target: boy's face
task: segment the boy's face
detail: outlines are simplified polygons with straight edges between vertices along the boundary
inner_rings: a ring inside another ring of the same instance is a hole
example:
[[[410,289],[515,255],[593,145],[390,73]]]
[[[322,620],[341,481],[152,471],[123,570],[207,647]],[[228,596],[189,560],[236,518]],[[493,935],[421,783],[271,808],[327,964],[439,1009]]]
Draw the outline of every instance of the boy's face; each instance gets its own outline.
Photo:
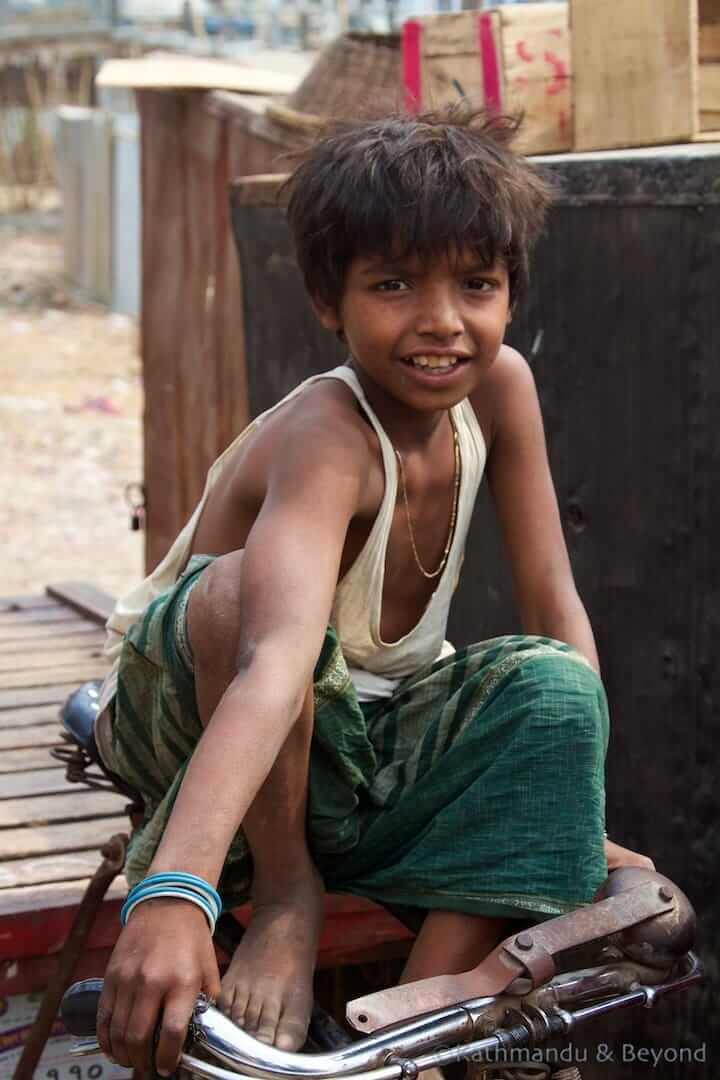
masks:
[[[405,405],[422,412],[448,408],[472,393],[498,353],[510,315],[508,270],[501,261],[491,267],[483,266],[475,251],[466,251],[438,256],[432,263],[413,256],[399,260],[389,256],[358,256],[351,262],[339,311],[317,304],[316,309],[324,327],[343,332],[354,359],[368,377]]]

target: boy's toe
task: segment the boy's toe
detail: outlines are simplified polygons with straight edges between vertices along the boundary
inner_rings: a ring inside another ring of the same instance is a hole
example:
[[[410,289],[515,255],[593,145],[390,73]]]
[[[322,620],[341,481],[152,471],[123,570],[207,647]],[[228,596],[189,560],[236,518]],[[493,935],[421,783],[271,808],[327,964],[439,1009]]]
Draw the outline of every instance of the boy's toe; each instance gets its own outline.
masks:
[[[278,1002],[271,1000],[265,1002],[263,1008],[256,1034],[258,1040],[270,1045],[275,1045],[280,1017],[280,1006]]]
[[[286,1006],[278,1024],[275,1039],[275,1045],[280,1049],[287,1051],[298,1051],[305,1042],[309,1023],[309,1013],[307,1009],[299,1005],[295,1008]]]
[[[255,1035],[259,1025],[263,1007],[263,998],[259,993],[250,994],[244,1009],[244,1015],[243,1026],[248,1033]]]

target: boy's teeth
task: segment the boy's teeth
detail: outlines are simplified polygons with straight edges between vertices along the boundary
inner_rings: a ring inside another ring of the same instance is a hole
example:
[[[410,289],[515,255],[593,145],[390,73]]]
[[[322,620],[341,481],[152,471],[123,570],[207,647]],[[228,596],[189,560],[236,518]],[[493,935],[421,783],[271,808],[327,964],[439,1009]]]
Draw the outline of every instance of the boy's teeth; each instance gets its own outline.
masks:
[[[443,357],[422,355],[412,356],[410,359],[414,366],[420,367],[439,368],[449,368],[454,366],[457,362],[455,357]]]

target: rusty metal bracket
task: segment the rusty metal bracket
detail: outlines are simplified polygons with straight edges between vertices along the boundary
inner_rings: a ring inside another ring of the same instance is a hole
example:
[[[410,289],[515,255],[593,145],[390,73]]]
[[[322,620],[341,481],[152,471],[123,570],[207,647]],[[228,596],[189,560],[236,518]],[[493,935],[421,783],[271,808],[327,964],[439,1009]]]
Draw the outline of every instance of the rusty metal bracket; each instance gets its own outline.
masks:
[[[501,947],[528,970],[534,988],[555,975],[554,956],[559,952],[609,936],[652,917],[673,910],[675,898],[663,899],[665,886],[649,881],[563,916],[547,921],[504,941]]]
[[[519,991],[524,994],[548,981],[556,972],[555,955],[568,949],[604,938],[674,909],[678,900],[668,891],[663,876],[650,875],[647,880],[588,906],[545,922],[506,939],[477,967],[467,972],[422,980],[370,994],[349,1003],[346,1013],[349,1023],[358,1030],[368,1033],[390,1024],[476,998],[493,996],[508,990],[514,982]]]

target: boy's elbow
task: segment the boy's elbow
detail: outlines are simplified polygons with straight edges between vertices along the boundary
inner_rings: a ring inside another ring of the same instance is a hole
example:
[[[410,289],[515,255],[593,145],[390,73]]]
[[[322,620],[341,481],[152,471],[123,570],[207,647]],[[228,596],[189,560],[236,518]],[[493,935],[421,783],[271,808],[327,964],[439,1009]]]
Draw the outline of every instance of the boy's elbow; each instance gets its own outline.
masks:
[[[240,694],[246,699],[259,700],[264,709],[296,715],[302,707],[312,676],[313,668],[305,659],[292,655],[292,650],[279,640],[259,643],[243,642],[239,648],[236,663],[236,673],[226,693],[230,695]]]

